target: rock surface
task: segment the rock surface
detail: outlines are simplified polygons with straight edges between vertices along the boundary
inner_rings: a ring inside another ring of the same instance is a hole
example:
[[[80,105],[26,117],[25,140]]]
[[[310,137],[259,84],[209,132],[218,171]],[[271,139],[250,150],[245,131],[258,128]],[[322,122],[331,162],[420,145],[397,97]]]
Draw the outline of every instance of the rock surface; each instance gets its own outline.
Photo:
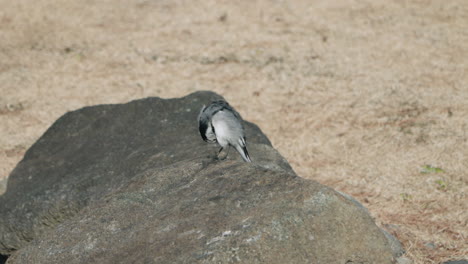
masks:
[[[448,261],[441,264],[468,264],[468,260],[458,260],[454,261]]]
[[[316,182],[298,177],[280,154],[272,148],[270,143],[257,126],[246,123],[247,143],[254,163],[244,163],[234,150],[224,162],[214,160],[218,147],[201,141],[197,128],[196,117],[202,105],[220,97],[211,92],[198,92],[179,99],[148,98],[121,105],[105,105],[86,108],[63,115],[30,149],[9,178],[6,194],[0,197],[0,254],[13,254],[7,263],[292,263],[394,263],[394,255],[388,239],[375,224],[364,208],[348,197]]]

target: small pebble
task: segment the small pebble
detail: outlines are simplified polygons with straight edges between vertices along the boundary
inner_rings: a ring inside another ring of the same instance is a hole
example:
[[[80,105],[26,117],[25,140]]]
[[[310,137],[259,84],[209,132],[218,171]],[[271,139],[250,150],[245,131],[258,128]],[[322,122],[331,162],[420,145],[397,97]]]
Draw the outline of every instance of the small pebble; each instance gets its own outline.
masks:
[[[424,244],[425,247],[429,249],[435,249],[438,247],[432,242],[428,242]]]
[[[411,264],[414,262],[410,259],[405,257],[401,257],[397,258],[397,263],[400,264]]]

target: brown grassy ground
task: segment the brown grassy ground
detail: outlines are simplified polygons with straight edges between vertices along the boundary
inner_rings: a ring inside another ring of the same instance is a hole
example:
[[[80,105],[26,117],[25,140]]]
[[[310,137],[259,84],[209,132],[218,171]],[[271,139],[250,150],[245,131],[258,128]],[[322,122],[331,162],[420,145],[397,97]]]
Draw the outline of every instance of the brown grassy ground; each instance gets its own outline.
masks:
[[[438,263],[443,260],[468,258],[468,186],[468,5],[465,0],[444,0],[291,1],[267,0],[247,1],[85,0],[0,0],[0,179],[6,177],[28,148],[56,119],[67,111],[94,104],[118,103],[149,96],[180,97],[196,90],[213,90],[223,95],[249,120],[258,124],[301,176],[314,179],[355,196],[369,209],[380,225],[385,225],[407,246],[407,256],[417,263]],[[443,169],[420,173],[425,164]]]

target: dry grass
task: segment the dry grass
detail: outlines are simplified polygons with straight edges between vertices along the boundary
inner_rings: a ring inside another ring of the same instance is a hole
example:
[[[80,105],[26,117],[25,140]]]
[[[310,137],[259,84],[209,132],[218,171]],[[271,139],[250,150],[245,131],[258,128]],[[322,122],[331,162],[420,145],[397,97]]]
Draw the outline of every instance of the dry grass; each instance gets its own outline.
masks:
[[[369,209],[380,225],[387,226],[404,244],[415,263],[438,263],[443,260],[468,258],[468,197],[468,6],[464,0],[445,1],[441,0],[293,1],[193,1],[53,0],[0,0],[0,161],[0,178],[5,178],[30,145],[63,113],[85,106],[104,103],[118,103],[149,96],[176,97],[198,90],[213,90],[223,95],[249,120],[258,124],[301,176],[314,179],[355,196]],[[444,169],[438,172],[420,173],[425,164]]]

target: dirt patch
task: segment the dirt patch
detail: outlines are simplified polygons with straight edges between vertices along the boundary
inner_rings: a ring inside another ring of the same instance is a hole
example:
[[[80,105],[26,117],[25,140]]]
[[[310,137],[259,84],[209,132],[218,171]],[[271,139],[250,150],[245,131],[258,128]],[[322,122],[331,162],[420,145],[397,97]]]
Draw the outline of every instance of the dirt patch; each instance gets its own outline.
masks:
[[[314,179],[355,196],[368,207],[381,225],[394,225],[393,233],[401,239],[415,263],[438,263],[445,260],[467,258],[468,180],[468,58],[468,7],[463,0],[446,1],[265,1],[243,2],[221,1],[78,1],[24,0],[12,1],[0,0],[0,161],[0,178],[6,177],[28,148],[56,119],[67,111],[94,104],[119,103],[148,96],[179,97],[199,89],[213,90],[225,96],[247,120],[257,123],[301,176]],[[443,170],[421,173],[427,165]]]

